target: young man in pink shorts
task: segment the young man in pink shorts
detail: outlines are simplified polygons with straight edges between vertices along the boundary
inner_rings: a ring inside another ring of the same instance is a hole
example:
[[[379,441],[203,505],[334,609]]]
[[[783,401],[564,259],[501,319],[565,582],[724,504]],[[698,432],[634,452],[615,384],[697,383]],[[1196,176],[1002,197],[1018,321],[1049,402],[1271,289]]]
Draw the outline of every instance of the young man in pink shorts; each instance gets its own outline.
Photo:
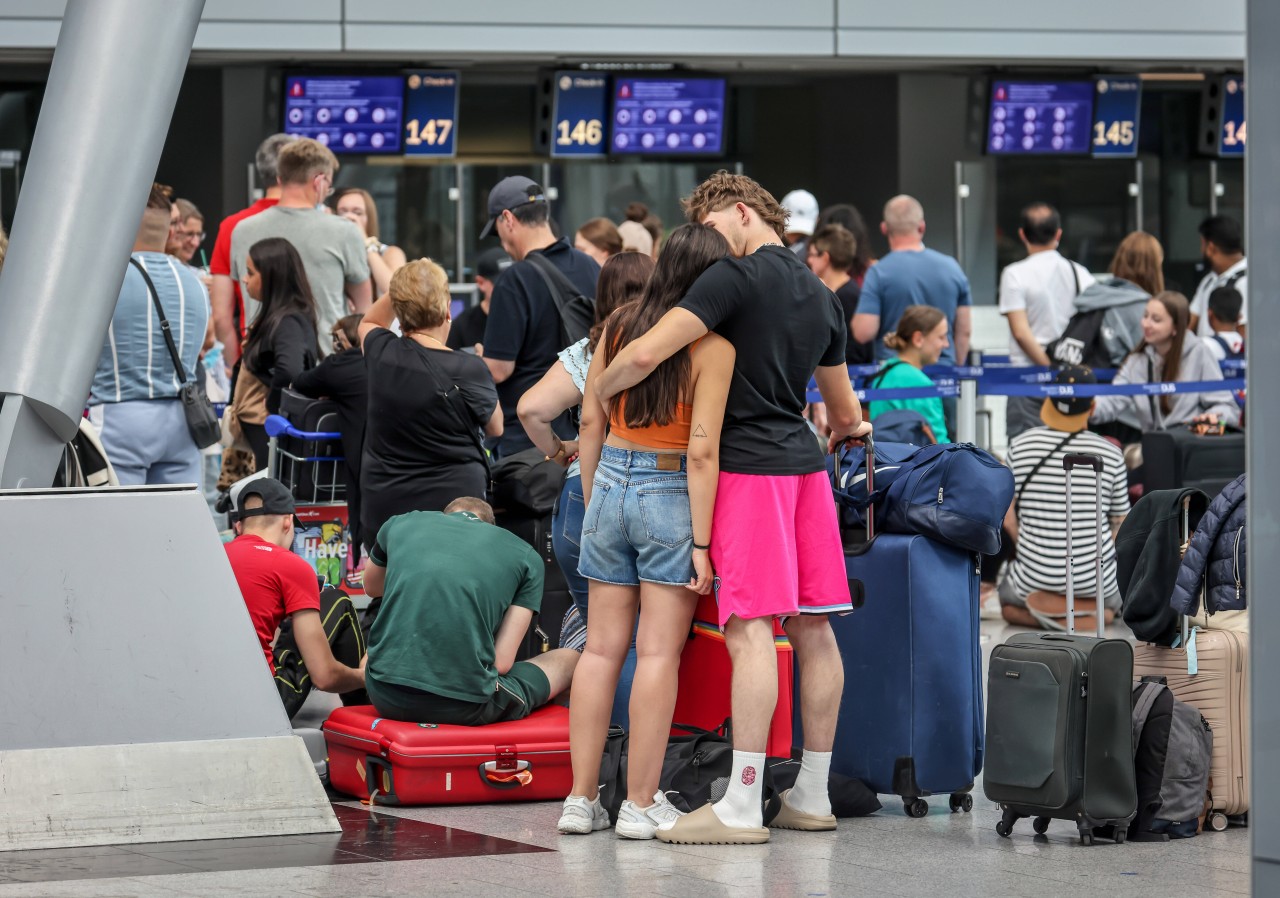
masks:
[[[822,451],[802,415],[809,378],[815,375],[832,427],[831,445],[869,433],[844,366],[845,327],[837,299],[784,244],[786,214],[771,194],[750,178],[721,171],[703,183],[685,203],[689,220],[711,226],[727,237],[733,256],[710,267],[681,302],[645,335],[622,350],[601,378],[599,389],[605,399],[639,382],[668,357],[712,329],[732,342],[738,352],[720,445],[721,468],[709,551],[717,574],[719,619],[733,663],[732,693],[734,765],[725,797],[658,831],[660,841],[690,844],[753,844],[769,840],[769,830],[762,825],[761,796],[766,741],[778,694],[773,620],[782,617],[800,666],[805,751],[795,787],[785,793],[774,827],[807,830],[835,829],[826,786],[843,682],[842,659],[826,614],[852,609],[836,513]]]

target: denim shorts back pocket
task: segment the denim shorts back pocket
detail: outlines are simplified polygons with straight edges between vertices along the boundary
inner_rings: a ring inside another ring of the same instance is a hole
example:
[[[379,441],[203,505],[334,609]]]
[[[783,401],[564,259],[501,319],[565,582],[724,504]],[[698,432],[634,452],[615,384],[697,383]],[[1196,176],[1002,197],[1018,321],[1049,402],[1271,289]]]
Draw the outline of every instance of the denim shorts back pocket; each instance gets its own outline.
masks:
[[[641,487],[638,491],[638,504],[646,535],[649,541],[673,549],[692,541],[692,523],[688,493],[686,489],[666,487]]]
[[[597,477],[593,483],[591,500],[589,505],[584,509],[580,533],[584,535],[595,533],[598,528],[604,505],[611,488],[611,484]],[[566,515],[566,521],[572,512],[572,504]],[[579,540],[574,543],[581,545]]]
[[[586,510],[583,496],[571,490],[566,493],[566,500],[562,516],[562,537],[574,546],[580,548]]]

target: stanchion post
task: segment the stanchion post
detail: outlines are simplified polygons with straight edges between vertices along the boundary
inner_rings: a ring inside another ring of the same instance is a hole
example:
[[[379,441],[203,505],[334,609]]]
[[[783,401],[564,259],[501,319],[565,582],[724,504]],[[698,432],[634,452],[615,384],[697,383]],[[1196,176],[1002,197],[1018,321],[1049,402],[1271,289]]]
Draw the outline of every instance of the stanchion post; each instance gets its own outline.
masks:
[[[976,443],[977,429],[977,380],[971,377],[958,378],[959,390],[959,395],[957,403],[957,432],[955,436],[957,442],[968,443]],[[976,353],[980,361],[982,354],[975,351],[964,361],[971,366],[973,357]]]

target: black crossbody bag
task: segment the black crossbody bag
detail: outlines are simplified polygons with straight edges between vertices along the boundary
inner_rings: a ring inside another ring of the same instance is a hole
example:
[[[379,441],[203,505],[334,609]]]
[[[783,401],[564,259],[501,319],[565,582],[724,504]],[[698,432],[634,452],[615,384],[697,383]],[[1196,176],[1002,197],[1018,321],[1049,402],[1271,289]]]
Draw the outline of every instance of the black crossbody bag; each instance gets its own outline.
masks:
[[[204,449],[220,441],[221,435],[219,420],[205,390],[203,383],[197,376],[188,381],[187,374],[171,332],[171,328],[163,309],[153,282],[143,265],[131,257],[130,262],[142,276],[159,319],[166,345],[180,384],[178,398],[182,405],[189,433],[199,449]]]

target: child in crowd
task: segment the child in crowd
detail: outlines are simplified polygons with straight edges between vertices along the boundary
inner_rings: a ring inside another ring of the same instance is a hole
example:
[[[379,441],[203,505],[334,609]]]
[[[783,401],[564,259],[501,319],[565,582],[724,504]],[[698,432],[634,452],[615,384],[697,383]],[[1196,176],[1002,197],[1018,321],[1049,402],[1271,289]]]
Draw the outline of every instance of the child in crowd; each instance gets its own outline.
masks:
[[[1148,301],[1142,322],[1143,341],[1126,359],[1114,379],[1114,384],[1216,381],[1223,379],[1220,367],[1203,341],[1188,333],[1190,312],[1187,298],[1179,292],[1163,291]],[[1130,409],[1135,414],[1142,432],[1164,430],[1190,423],[1238,425],[1241,411],[1228,390],[1210,392],[1131,396],[1113,395],[1099,396],[1090,423],[1097,424],[1113,421]],[[1126,456],[1131,468],[1136,468],[1138,460],[1131,450]]]
[[[1226,359],[1239,359],[1244,357],[1244,338],[1239,331],[1239,322],[1243,305],[1243,297],[1236,288],[1228,286],[1216,288],[1210,293],[1207,312],[1209,324],[1213,331],[1213,335],[1202,338],[1214,358],[1220,362]]]
[[[698,594],[709,593],[714,578],[708,553],[719,470],[719,440],[735,358],[733,345],[713,332],[662,362],[648,378],[603,404],[595,387],[600,374],[621,348],[645,333],[684,297],[700,275],[730,251],[719,231],[689,223],[671,233],[641,299],[618,310],[608,322],[590,366],[584,398],[580,438],[580,458],[586,511],[582,531],[579,571],[589,580],[590,627],[572,688],[570,731],[574,783],[557,826],[560,833],[585,834],[606,828],[610,820],[598,797],[599,770],[614,694],[640,609],[636,646],[638,658],[631,693],[627,794],[618,814],[616,835],[634,839],[654,839],[659,825],[680,817],[658,786],[676,699],[680,657],[689,633]]]
[[[949,345],[947,319],[942,311],[931,306],[917,305],[908,307],[901,316],[896,331],[885,335],[884,344],[897,352],[898,358],[887,362],[866,384],[868,389],[891,389],[935,386],[933,381],[923,372],[923,368],[937,363],[943,350]],[[870,414],[872,422],[880,413],[893,409],[910,409],[923,414],[938,444],[949,442],[942,401],[939,397],[871,401]]]

